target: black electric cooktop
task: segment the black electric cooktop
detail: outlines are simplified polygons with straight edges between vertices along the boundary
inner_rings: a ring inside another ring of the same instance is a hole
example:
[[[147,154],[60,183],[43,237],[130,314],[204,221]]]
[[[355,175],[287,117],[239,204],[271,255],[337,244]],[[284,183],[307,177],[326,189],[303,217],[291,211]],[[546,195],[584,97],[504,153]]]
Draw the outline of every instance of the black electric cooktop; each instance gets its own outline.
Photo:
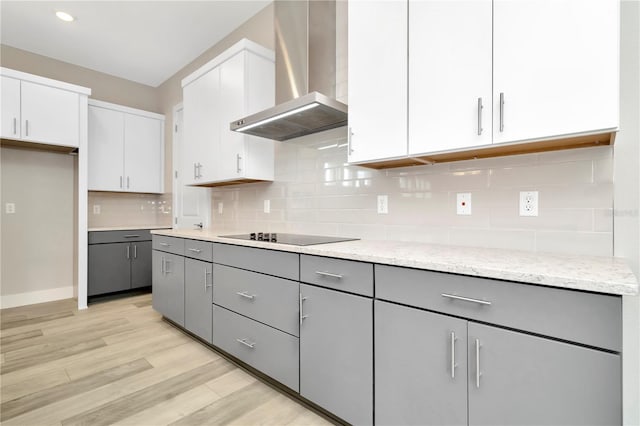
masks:
[[[322,244],[348,241],[359,240],[356,238],[334,237],[298,234],[276,233],[264,233],[260,232],[256,233],[233,235],[223,235],[219,237],[246,240],[251,240],[285,244],[303,246]]]

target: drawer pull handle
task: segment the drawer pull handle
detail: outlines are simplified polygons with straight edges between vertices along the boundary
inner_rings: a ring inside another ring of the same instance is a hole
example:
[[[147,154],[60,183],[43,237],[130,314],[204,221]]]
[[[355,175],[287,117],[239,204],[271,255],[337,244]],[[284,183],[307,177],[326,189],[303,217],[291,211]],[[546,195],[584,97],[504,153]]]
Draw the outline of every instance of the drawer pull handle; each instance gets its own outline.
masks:
[[[441,296],[447,298],[475,303],[477,303],[483,305],[490,305],[493,304],[489,301],[482,300],[478,299],[468,298],[466,297],[442,293]]]
[[[253,349],[255,348],[255,343],[250,343],[245,340],[247,339],[236,339],[237,342],[250,348]]]
[[[452,331],[450,334],[451,355],[451,378],[455,380],[455,369],[457,365],[455,361],[455,342],[457,339],[455,336],[455,332]]]
[[[201,250],[199,249],[192,248],[188,248],[189,251],[196,253],[201,253]]]
[[[342,279],[343,277],[343,275],[330,273],[329,272],[319,271],[314,272],[319,275],[329,277],[338,279]]]
[[[162,242],[158,243],[162,246],[167,247],[171,246],[170,245],[170,244]]]
[[[244,292],[237,292],[236,294],[244,298],[252,300],[255,298],[255,295],[248,294],[245,290]]]
[[[476,388],[480,389],[480,378],[481,374],[480,369],[480,343],[479,339],[475,339],[475,344],[476,366]]]
[[[139,235],[134,234],[130,234],[128,235],[124,235],[124,238],[138,238],[141,236]]]

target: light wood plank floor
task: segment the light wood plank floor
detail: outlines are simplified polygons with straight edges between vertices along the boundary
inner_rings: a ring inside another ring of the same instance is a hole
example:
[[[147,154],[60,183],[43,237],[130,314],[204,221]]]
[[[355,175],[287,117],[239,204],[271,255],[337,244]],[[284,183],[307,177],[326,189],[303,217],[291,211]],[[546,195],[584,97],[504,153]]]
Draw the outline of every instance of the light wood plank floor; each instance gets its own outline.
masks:
[[[330,424],[327,420],[294,400],[264,383],[166,322],[151,308],[151,294],[146,294],[92,305],[88,310],[77,311],[75,299],[1,310],[0,315],[0,419],[3,425],[192,425],[206,424],[213,425],[321,425]]]

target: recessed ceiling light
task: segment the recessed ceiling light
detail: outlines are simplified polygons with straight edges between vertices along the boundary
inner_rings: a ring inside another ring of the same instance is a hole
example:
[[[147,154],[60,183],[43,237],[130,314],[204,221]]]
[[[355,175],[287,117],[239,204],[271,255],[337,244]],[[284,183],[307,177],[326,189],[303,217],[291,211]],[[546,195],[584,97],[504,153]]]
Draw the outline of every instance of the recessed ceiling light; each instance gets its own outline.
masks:
[[[75,18],[71,15],[65,12],[61,11],[57,11],[56,14],[57,17],[62,20],[66,22],[70,22],[74,21]]]

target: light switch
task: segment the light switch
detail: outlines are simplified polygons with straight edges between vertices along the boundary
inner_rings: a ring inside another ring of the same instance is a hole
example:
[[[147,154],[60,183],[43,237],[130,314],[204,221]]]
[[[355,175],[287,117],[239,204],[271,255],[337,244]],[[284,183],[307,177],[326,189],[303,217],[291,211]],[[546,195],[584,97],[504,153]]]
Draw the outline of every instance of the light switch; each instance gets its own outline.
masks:
[[[15,203],[6,203],[6,214],[15,214]]]
[[[93,206],[93,214],[97,215],[101,214],[101,205],[96,204],[94,205]]]

